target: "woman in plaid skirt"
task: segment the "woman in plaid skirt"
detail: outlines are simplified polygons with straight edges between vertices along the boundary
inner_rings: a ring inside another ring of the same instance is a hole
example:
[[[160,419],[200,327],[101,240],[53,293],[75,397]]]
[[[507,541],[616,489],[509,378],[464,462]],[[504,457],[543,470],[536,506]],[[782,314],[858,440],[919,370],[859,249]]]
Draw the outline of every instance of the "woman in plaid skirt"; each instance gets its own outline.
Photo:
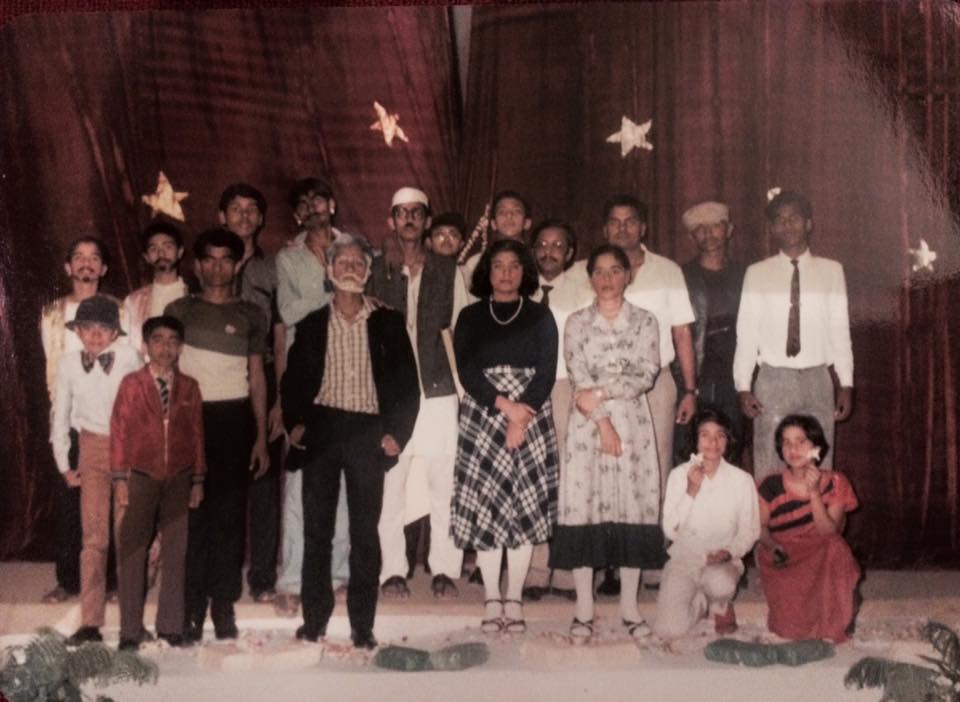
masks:
[[[558,341],[556,324],[548,308],[528,299],[538,286],[537,268],[529,250],[519,242],[504,239],[492,245],[482,257],[473,274],[471,292],[479,301],[463,309],[457,321],[454,343],[459,376],[465,392],[460,411],[455,486],[451,509],[451,533],[458,548],[475,548],[486,591],[485,611],[481,626],[487,632],[523,633],[526,629],[521,597],[534,543],[546,541],[556,520],[558,456],[549,397],[555,380]],[[507,549],[508,581],[505,596],[500,589],[500,568],[503,550]]]

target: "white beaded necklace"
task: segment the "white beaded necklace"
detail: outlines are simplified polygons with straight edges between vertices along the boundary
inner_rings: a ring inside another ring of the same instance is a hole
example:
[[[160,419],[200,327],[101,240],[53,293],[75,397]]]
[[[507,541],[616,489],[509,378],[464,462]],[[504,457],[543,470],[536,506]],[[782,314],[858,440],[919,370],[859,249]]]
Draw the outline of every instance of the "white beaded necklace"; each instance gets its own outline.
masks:
[[[502,326],[508,325],[516,319],[522,309],[524,300],[523,296],[520,296],[520,300],[516,310],[505,322],[498,319],[494,312],[493,301],[492,296],[489,301],[489,311],[491,316],[495,322]]]

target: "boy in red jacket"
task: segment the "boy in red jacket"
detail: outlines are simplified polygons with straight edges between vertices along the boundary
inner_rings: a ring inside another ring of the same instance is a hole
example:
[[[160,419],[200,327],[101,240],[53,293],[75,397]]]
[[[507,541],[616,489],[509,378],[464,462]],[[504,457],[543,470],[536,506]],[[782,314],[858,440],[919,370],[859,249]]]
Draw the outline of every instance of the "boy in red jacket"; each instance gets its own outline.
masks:
[[[162,540],[161,583],[156,624],[157,635],[173,646],[184,646],[184,571],[188,526],[188,508],[196,508],[203,499],[203,482],[206,470],[200,390],[194,379],[179,372],[176,366],[184,335],[183,324],[169,315],[147,319],[143,325],[144,348],[150,362],[144,368],[125,377],[119,388],[112,415],[110,438],[111,464],[118,503],[127,507],[119,527],[117,552],[121,619],[120,650],[135,650],[147,636],[143,624],[146,553],[151,541],[156,519]]]

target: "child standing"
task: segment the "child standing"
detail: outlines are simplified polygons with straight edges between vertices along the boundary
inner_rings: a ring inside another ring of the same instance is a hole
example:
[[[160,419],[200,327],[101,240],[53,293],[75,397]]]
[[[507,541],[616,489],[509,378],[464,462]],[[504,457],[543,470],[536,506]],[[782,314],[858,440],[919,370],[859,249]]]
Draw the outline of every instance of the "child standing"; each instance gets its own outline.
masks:
[[[146,552],[152,539],[154,522],[158,522],[163,551],[161,562],[161,585],[156,624],[157,635],[173,646],[184,646],[184,572],[188,527],[188,508],[196,508],[203,498],[203,482],[206,470],[204,447],[201,397],[197,381],[176,369],[185,331],[182,323],[174,317],[160,316],[147,319],[142,328],[145,350],[149,362],[143,369],[126,377],[120,386],[111,421],[111,462],[118,504],[125,507],[124,519],[118,526],[118,558],[121,624],[119,649],[136,650],[145,637],[143,621]]]
[[[82,343],[83,349],[64,354],[59,361],[51,428],[51,442],[57,466],[69,487],[80,487],[82,546],[80,560],[82,625],[67,641],[73,645],[102,639],[99,629],[104,620],[106,594],[105,590],[112,492],[110,466],[110,418],[119,385],[125,375],[139,369],[143,364],[138,352],[127,344],[115,343],[124,332],[120,327],[118,305],[112,298],[97,294],[79,303],[75,319],[65,325],[74,330]],[[68,458],[71,425],[79,432],[79,455],[76,469],[71,471]],[[118,520],[123,516],[119,507],[115,512]]]

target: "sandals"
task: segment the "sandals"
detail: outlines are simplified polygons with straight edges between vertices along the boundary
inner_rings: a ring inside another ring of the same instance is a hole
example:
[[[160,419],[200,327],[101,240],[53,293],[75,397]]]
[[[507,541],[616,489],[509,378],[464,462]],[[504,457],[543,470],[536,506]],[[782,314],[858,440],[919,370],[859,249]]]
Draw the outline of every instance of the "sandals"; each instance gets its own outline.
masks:
[[[521,614],[520,618],[509,618],[504,616],[502,624],[503,626],[503,630],[509,633],[521,634],[526,632],[527,626],[525,620],[522,616],[522,601],[519,600],[505,599],[503,604],[517,604],[521,609]]]
[[[569,630],[570,636],[577,642],[584,642],[592,637],[594,630],[594,623],[593,619],[582,621],[574,617]]]
[[[634,621],[623,619],[622,622],[629,636],[634,639],[641,639],[650,635],[652,631],[648,624],[644,620]]]
[[[503,601],[496,599],[489,599],[484,602],[485,607],[493,603],[499,604],[501,615],[496,617],[486,618],[481,621],[481,631],[490,634],[502,632],[504,628],[504,623],[502,615],[502,609]]]

